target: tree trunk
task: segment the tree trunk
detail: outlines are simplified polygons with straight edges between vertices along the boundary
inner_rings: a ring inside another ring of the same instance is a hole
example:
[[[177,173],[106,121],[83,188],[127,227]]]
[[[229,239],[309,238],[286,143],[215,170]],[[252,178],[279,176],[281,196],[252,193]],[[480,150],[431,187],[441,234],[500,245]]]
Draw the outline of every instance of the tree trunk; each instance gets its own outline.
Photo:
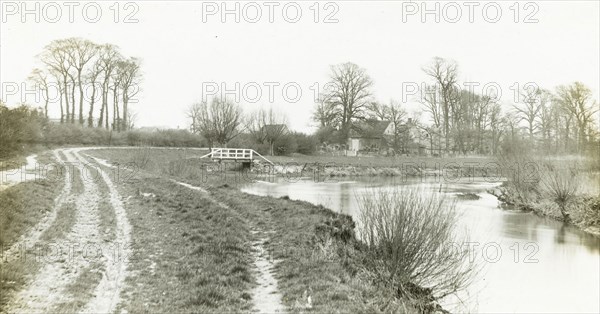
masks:
[[[79,92],[80,97],[79,102],[79,124],[83,126],[84,122],[83,115],[83,107],[84,95],[82,83],[81,78],[81,70],[79,70],[78,73],[78,78]]]
[[[60,93],[59,101],[61,117],[60,118],[60,123],[63,124],[64,122],[64,117],[63,102],[63,98],[62,91],[59,91]]]
[[[76,86],[75,81],[71,82],[73,83],[71,94],[71,123],[74,124],[75,122],[75,94]]]
[[[128,110],[128,101],[127,90],[125,89],[124,88],[122,97],[123,103],[123,107],[122,116],[123,116],[122,120],[123,130],[127,130],[128,128],[127,114]]]
[[[98,122],[98,127],[103,127],[103,123],[104,107],[105,106],[104,95],[102,95],[103,99],[102,100],[101,106],[99,119]]]
[[[114,110],[113,117],[113,129],[115,129],[116,127],[117,132],[120,132],[120,118],[119,114],[118,97],[118,90],[116,86],[113,92],[113,112]]]
[[[44,115],[45,113],[45,118],[48,119],[48,112],[49,96],[49,92],[47,88],[46,89],[46,94],[44,110],[45,111]]]
[[[65,99],[64,97],[66,113],[65,118],[66,116],[65,122],[67,123],[69,122],[70,114],[69,104],[68,99],[69,101],[68,89],[68,85],[65,77],[63,82],[64,84],[64,93]]]
[[[92,92],[92,96],[90,102],[90,106],[88,118],[88,127],[93,127],[93,112],[95,100],[96,88],[93,82],[92,84],[92,88],[93,88]]]

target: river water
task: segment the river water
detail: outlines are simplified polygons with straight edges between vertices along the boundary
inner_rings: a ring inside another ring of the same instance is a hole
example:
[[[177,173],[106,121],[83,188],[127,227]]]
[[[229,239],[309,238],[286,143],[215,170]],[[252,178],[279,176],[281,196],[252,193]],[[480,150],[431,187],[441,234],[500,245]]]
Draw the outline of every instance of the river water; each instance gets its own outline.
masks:
[[[273,179],[269,182],[259,181],[247,184],[241,189],[247,193],[277,197],[288,196],[292,199],[309,201],[358,218],[358,206],[356,197],[368,189],[379,188],[386,189],[401,185],[421,188],[429,193],[443,193],[449,198],[455,198],[460,215],[458,227],[468,234],[471,245],[482,268],[471,285],[457,297],[451,297],[441,301],[445,308],[455,312],[510,313],[600,313],[600,238],[588,234],[575,228],[553,220],[528,213],[501,207],[497,199],[486,191],[500,184],[496,182],[488,182],[483,178],[471,178],[448,184],[425,179],[363,178],[359,179],[339,179],[329,182],[318,182],[308,179],[293,180]],[[480,199],[466,199],[458,196],[463,193],[475,193]]]

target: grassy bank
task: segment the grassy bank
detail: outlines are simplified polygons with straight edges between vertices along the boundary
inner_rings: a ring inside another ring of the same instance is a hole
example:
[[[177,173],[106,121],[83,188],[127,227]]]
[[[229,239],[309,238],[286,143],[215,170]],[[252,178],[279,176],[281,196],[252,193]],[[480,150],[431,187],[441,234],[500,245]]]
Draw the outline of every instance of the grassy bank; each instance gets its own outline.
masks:
[[[122,165],[134,162],[140,165],[132,178],[119,185],[130,198],[127,206],[133,227],[134,248],[137,253],[132,265],[135,274],[130,278],[131,289],[126,294],[125,309],[131,312],[140,309],[155,311],[165,310],[214,312],[225,311],[246,311],[252,308],[249,291],[256,284],[252,269],[251,243],[260,240],[253,230],[261,230],[270,237],[264,244],[272,261],[285,306],[292,312],[414,312],[430,301],[401,299],[395,290],[378,283],[364,266],[366,250],[354,237],[354,223],[349,216],[337,214],[328,209],[305,202],[249,195],[241,192],[237,187],[226,184],[217,176],[204,177],[193,152],[179,151],[148,152],[143,150],[95,150],[86,153]],[[206,189],[205,193],[174,184],[171,179]]]
[[[593,234],[600,235],[600,187],[599,183],[600,173],[593,170],[594,163],[587,161],[583,163],[563,160],[535,160],[525,156],[511,156],[501,161],[506,169],[512,169],[507,172],[507,179],[499,189],[490,192],[498,197],[500,201],[514,206],[522,210],[531,211],[539,215],[545,216],[574,225],[583,230]],[[526,165],[519,169],[516,165]]]

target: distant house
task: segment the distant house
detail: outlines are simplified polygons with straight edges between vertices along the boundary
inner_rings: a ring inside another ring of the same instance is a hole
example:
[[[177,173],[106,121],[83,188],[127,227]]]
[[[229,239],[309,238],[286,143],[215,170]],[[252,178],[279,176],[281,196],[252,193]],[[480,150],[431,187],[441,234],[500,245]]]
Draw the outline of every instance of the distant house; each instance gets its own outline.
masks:
[[[366,121],[355,123],[351,128],[348,139],[348,150],[356,152],[361,151],[379,151],[383,149],[387,149],[390,145],[389,140],[390,136],[393,137],[394,133],[394,124],[389,121],[368,120]]]
[[[424,130],[411,118],[408,118],[406,122],[400,126],[401,130],[400,134],[401,142],[399,146],[399,152],[401,153],[413,155],[422,155],[426,154],[427,148],[429,144],[429,137],[427,133],[422,131]]]

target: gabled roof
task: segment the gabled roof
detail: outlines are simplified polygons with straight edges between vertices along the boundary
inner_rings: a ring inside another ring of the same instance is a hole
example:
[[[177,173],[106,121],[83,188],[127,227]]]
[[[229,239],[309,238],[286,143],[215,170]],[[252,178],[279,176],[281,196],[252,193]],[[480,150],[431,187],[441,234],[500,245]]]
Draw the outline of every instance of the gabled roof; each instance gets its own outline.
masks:
[[[349,136],[355,138],[383,138],[384,133],[387,128],[390,125],[391,121],[368,120],[359,122],[353,124]]]

